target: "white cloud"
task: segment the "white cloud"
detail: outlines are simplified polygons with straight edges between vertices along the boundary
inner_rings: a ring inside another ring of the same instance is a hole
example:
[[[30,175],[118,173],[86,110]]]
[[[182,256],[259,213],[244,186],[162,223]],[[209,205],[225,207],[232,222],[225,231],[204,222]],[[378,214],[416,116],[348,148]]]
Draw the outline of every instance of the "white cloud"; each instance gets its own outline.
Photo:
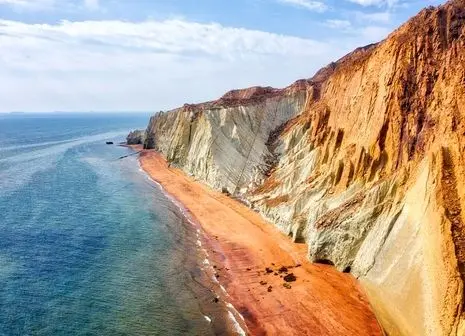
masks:
[[[349,1],[358,4],[362,6],[366,6],[379,5],[384,3],[386,1],[384,0],[347,0]]]
[[[320,1],[304,0],[278,0],[278,2],[285,4],[293,5],[294,6],[303,8],[309,10],[319,12],[323,12],[327,10],[328,8],[326,4]]]
[[[352,26],[350,21],[346,20],[332,19],[328,19],[325,23],[325,25],[331,28],[344,30],[349,28]]]
[[[80,0],[76,2],[72,0],[0,0],[0,5],[7,5],[11,6],[16,9],[21,10],[51,10],[62,9],[75,10],[80,8],[84,8],[88,10],[96,10],[100,8],[99,4],[99,0]]]
[[[386,27],[374,26],[366,26],[359,29],[358,33],[363,40],[368,41],[372,43],[377,42],[387,37],[388,35],[391,31],[390,29]]]
[[[91,10],[95,10],[99,9],[99,0],[84,0],[84,3],[85,7]]]
[[[0,4],[14,5],[21,6],[31,6],[34,4],[39,3],[39,4],[44,2],[43,0],[0,0]],[[49,2],[50,1],[45,1],[45,2]]]
[[[337,30],[345,34],[345,38],[349,43],[355,39],[360,42],[357,46],[362,46],[371,43],[377,42],[382,40],[390,34],[390,29],[388,27],[375,25],[370,25],[358,26],[354,24],[347,20],[330,19],[325,21],[323,25],[330,28]]]
[[[95,21],[73,22],[64,21],[59,24],[29,24],[13,21],[0,20],[0,81],[1,111],[22,110],[36,111],[53,110],[154,110],[177,106],[184,103],[216,98],[229,89],[254,85],[284,86],[299,78],[311,76],[317,69],[352,48],[357,44],[344,47],[328,43],[252,30],[228,27],[217,24],[201,24],[182,20],[152,21],[134,23],[118,21]]]
[[[396,5],[399,1],[400,0],[345,0],[347,1],[358,4],[365,7],[372,6],[376,6],[380,7],[383,6],[392,7]]]
[[[390,22],[392,18],[392,14],[388,11],[384,11],[382,12],[365,13],[363,12],[355,12],[353,13],[357,19],[358,20],[362,22],[370,22],[381,23],[385,24]]]
[[[13,7],[17,9],[36,10],[48,9],[49,8],[53,7],[55,0],[0,0],[0,5],[8,5]]]
[[[28,24],[14,21],[0,20],[0,98],[0,111],[24,110],[29,111],[72,110],[78,111],[93,110],[154,110],[172,108],[187,102],[197,102],[216,98],[229,89],[258,85],[285,86],[297,79],[309,77],[322,66],[358,46],[372,42],[385,32],[373,27],[337,41],[319,41],[240,28],[225,27],[219,24],[202,24],[183,20],[149,21],[136,23],[117,21],[90,21],[74,22],[64,21],[58,24]]]

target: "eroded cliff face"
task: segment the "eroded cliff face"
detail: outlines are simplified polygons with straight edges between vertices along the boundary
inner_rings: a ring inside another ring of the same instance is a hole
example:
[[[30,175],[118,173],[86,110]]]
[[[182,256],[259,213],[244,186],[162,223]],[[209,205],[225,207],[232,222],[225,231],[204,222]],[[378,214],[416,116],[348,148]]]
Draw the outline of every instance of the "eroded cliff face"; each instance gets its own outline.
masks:
[[[323,69],[310,80],[300,81],[285,89],[255,88],[230,92],[218,101],[196,105],[187,105],[180,109],[154,116],[147,130],[147,145],[163,152],[171,162],[215,188],[228,191],[247,200],[252,207],[296,241],[307,243],[309,260],[334,264],[339,270],[353,273],[363,283],[380,321],[388,333],[394,335],[465,335],[465,319],[463,311],[465,268],[465,232],[463,211],[465,204],[465,0],[455,0],[437,8],[425,9],[379,44],[361,48]]]
[[[236,194],[240,192],[244,194],[259,184],[267,174],[275,159],[268,147],[271,134],[284,123],[301,113],[305,107],[307,98],[312,91],[307,81],[300,81],[283,90],[259,87],[229,92],[217,101],[195,105],[190,105],[165,113],[160,113],[152,117],[147,132],[147,146],[163,152],[169,161],[214,187]]]

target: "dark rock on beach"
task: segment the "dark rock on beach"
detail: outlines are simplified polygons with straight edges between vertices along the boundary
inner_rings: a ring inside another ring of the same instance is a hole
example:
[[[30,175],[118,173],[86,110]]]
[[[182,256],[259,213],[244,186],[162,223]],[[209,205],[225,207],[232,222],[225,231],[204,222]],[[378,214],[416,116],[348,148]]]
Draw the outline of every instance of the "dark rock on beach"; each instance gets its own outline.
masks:
[[[287,282],[295,282],[297,280],[296,276],[292,273],[289,274],[285,276],[284,276],[283,280]]]

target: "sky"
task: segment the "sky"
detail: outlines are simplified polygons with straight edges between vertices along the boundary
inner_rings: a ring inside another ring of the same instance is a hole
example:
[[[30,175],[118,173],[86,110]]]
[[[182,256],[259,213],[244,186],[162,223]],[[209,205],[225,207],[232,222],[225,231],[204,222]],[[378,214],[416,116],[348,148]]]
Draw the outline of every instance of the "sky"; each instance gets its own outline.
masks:
[[[22,111],[29,112],[68,111],[155,111],[171,109],[186,103],[192,103],[216,99],[229,90],[257,85],[284,87],[301,78],[309,78],[321,67],[336,60],[357,47],[382,40],[397,27],[424,7],[444,3],[438,0],[0,0],[0,112]]]

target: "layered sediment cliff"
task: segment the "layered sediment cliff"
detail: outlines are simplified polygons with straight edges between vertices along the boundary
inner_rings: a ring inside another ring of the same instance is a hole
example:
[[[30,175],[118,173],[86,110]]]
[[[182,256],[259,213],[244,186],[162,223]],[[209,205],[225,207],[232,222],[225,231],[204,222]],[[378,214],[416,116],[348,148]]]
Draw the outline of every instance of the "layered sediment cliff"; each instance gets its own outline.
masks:
[[[269,148],[270,137],[282,125],[302,112],[306,105],[309,94],[312,90],[307,81],[301,80],[283,90],[257,87],[229,92],[217,101],[194,105],[185,105],[181,108],[165,113],[159,113],[151,118],[147,131],[147,146],[162,151],[170,162],[181,167],[187,172],[203,180],[213,187],[223,189],[231,193],[246,192],[261,184],[268,173],[271,164],[276,160]]]
[[[162,151],[169,161],[213,187],[240,197],[294,240],[308,244],[308,256],[313,261],[333,264],[342,271],[350,272],[360,279],[384,328],[391,335],[465,335],[464,296],[465,262],[465,233],[463,208],[465,203],[465,0],[455,0],[436,8],[428,7],[380,43],[359,49],[321,70],[312,79],[299,81],[285,89],[259,88],[231,91],[217,101],[184,107],[152,117],[146,133],[146,146]]]

